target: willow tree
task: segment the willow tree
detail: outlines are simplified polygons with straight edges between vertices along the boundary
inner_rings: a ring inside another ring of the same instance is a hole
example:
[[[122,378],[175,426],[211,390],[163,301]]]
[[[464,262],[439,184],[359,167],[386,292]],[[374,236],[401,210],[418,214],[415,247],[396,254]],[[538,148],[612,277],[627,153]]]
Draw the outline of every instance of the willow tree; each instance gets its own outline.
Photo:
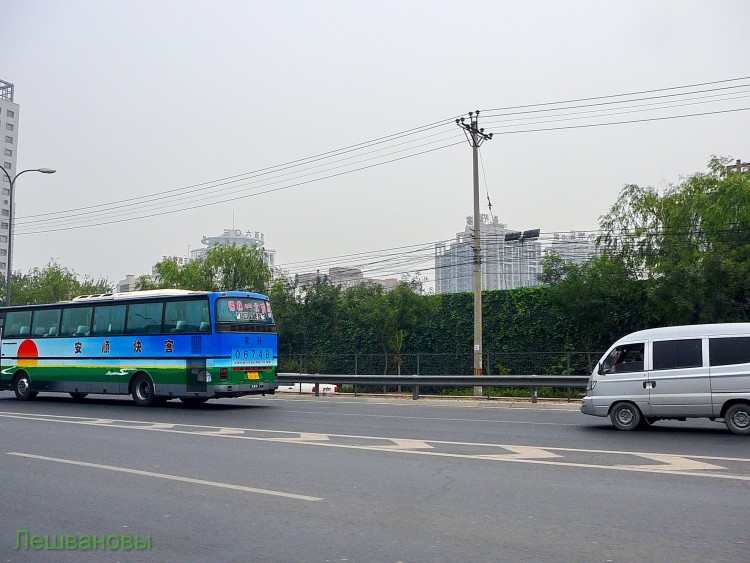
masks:
[[[155,276],[140,276],[137,288],[143,290],[149,289],[174,288],[194,290],[219,291],[241,290],[265,293],[269,290],[272,273],[263,249],[256,247],[229,245],[219,245],[210,249],[204,259],[192,260],[181,265],[172,259],[166,258],[154,266]]]
[[[653,281],[649,296],[650,307],[668,324],[748,320],[750,316],[750,175],[727,171],[728,159],[713,157],[707,172],[695,174],[660,192],[652,187],[626,186],[607,215],[600,218],[600,226],[604,233],[597,241],[606,254],[621,261],[634,271],[639,279]]]

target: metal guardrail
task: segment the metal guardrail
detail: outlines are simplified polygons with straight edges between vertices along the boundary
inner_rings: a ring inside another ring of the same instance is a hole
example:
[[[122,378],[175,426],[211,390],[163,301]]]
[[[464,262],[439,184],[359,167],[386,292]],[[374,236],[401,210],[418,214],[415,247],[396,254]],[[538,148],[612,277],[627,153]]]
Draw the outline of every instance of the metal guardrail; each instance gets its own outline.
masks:
[[[335,375],[291,373],[277,373],[278,383],[289,384],[304,383],[319,384],[352,385],[356,391],[357,386],[365,385],[392,386],[405,386],[412,387],[413,400],[419,399],[419,387],[482,387],[487,389],[488,400],[491,387],[524,387],[532,389],[532,402],[537,402],[537,387],[578,388],[585,388],[589,377],[584,375],[523,375],[477,376],[453,375],[446,376],[406,375],[399,376],[387,375]],[[314,394],[319,397],[319,389],[316,385]]]

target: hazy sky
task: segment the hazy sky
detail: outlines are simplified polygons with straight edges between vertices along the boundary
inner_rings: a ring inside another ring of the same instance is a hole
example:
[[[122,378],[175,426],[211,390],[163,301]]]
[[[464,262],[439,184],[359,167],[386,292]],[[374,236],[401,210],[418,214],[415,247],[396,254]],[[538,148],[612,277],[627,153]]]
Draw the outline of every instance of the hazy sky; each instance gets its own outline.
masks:
[[[606,126],[531,132],[512,132],[750,108],[750,80],[552,106],[537,105],[750,77],[750,4],[747,0],[547,1],[192,1],[18,1],[0,0],[3,25],[0,78],[15,84],[15,100],[19,105],[18,168],[57,168],[55,175],[27,174],[17,182],[14,267],[25,271],[53,260],[84,274],[116,281],[128,274],[145,274],[165,255],[183,256],[203,238],[231,226],[265,233],[267,247],[276,250],[278,264],[295,272],[346,264],[365,265],[377,277],[421,268],[428,277],[432,243],[454,237],[472,212],[471,148],[461,134],[453,118],[479,108],[495,138],[482,146],[482,212],[487,213],[484,178],[496,215],[511,228],[554,231],[594,230],[625,184],[665,186],[704,168],[712,153],[750,160],[750,111]],[[382,259],[392,269],[367,266]]]

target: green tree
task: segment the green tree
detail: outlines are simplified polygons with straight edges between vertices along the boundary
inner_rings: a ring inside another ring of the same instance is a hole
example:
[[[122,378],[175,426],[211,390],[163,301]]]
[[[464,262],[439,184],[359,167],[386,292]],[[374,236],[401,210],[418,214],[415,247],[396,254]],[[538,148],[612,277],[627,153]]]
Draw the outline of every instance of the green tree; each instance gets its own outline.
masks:
[[[649,290],[649,301],[653,311],[667,324],[747,320],[750,315],[750,177],[746,174],[726,173],[725,160],[715,157],[709,162],[709,172],[695,174],[660,193],[653,188],[643,188],[634,185],[626,186],[607,215],[599,219],[603,233],[598,242],[608,256],[620,261],[640,279],[653,282]]]
[[[412,344],[419,324],[427,309],[427,301],[414,291],[421,289],[421,283],[402,282],[384,295],[383,304],[385,308],[384,315],[386,325],[384,329],[385,342],[395,353],[395,359],[398,375],[401,374],[404,350]]]
[[[647,295],[650,281],[638,279],[624,261],[604,255],[581,264],[565,263],[554,257],[546,260],[540,280],[551,285],[547,290],[547,298],[552,311],[552,322],[556,322],[558,332],[565,336],[562,344],[565,349],[585,352],[589,362],[610,343],[623,335],[647,327],[656,320],[647,305]]]
[[[154,266],[155,276],[140,276],[137,286],[138,290],[173,288],[210,291],[243,290],[265,293],[270,289],[271,270],[267,263],[263,249],[255,247],[221,245],[210,249],[204,260],[192,260],[184,264],[179,264],[172,259],[165,259]]]
[[[76,272],[55,262],[51,262],[42,268],[32,268],[28,273],[21,275],[14,275],[12,290],[12,305],[52,303],[71,299],[75,296],[111,292],[114,285],[105,278],[94,279],[87,276],[80,278]]]
[[[209,250],[205,260],[205,268],[212,275],[215,290],[245,290],[267,294],[272,275],[271,270],[266,261],[266,257],[263,248],[231,245],[220,245]]]

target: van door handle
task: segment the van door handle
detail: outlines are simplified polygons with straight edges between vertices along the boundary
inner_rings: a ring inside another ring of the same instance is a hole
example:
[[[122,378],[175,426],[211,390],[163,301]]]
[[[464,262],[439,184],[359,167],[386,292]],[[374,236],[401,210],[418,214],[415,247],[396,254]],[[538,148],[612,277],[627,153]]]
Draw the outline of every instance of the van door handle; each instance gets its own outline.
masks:
[[[654,381],[644,381],[643,384],[643,388],[646,389],[652,389],[656,387],[656,382]]]

